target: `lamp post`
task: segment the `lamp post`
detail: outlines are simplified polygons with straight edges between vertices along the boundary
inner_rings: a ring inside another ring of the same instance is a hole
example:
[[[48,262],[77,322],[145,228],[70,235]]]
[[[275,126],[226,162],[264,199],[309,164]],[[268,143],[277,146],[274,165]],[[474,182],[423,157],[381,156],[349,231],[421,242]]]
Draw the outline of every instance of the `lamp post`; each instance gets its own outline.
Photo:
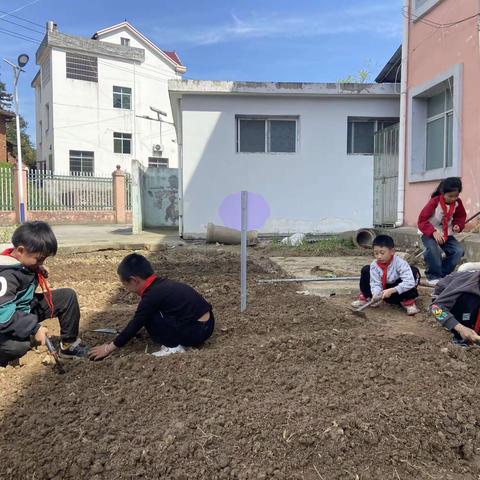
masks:
[[[14,75],[14,97],[16,121],[17,152],[18,184],[19,217],[20,222],[22,225],[25,221],[25,205],[24,200],[23,179],[22,164],[21,137],[20,124],[19,107],[18,90],[17,86],[20,74],[20,72],[24,71],[23,68],[29,61],[29,56],[26,54],[20,54],[17,60],[18,66],[5,59],[3,60],[7,63],[12,66]]]

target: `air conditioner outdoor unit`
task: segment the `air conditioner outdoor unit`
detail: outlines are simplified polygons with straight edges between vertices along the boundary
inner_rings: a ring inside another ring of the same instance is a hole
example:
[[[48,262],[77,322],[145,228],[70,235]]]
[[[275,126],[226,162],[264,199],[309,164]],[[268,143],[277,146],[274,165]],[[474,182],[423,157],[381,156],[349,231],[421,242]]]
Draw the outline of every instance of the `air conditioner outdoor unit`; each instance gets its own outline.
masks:
[[[163,150],[163,146],[160,144],[154,144],[153,147],[153,152],[156,153],[161,153]]]

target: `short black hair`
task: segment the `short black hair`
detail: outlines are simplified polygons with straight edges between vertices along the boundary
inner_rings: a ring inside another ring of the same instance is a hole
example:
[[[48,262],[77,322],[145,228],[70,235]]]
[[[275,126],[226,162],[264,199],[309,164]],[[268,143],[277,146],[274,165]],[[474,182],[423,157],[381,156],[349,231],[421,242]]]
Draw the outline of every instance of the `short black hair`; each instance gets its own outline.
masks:
[[[22,246],[26,249],[27,252],[35,254],[41,254],[46,257],[56,255],[58,247],[57,240],[54,233],[49,225],[43,221],[31,221],[25,223],[17,228],[12,235],[12,243],[15,248]]]
[[[154,273],[151,263],[143,256],[137,253],[133,253],[126,256],[120,263],[117,269],[117,273],[123,281],[128,281],[131,277],[136,276],[141,278],[146,279]]]
[[[394,242],[393,238],[387,235],[378,235],[373,241],[372,246],[383,247],[391,249],[395,248]]]

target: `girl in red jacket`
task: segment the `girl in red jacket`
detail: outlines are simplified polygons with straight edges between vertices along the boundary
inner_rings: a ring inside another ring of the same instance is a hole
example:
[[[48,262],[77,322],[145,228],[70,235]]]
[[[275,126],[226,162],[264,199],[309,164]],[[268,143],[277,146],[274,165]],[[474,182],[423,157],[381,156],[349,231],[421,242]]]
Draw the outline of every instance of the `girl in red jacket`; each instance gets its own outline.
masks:
[[[462,183],[459,177],[449,177],[442,181],[432,195],[430,200],[421,211],[418,220],[418,227],[422,234],[422,241],[425,247],[424,259],[427,267],[425,271],[428,283],[435,286],[440,279],[454,271],[464,254],[464,249],[452,234],[461,232],[465,227],[466,213],[463,204],[459,197],[462,190]],[[442,258],[442,250],[445,254],[445,258]]]

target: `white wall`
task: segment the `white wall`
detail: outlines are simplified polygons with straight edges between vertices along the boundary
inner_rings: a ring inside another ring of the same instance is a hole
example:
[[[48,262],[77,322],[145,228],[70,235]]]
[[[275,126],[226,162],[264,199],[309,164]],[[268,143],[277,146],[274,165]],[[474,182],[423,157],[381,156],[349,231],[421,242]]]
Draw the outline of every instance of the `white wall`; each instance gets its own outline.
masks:
[[[160,117],[166,122],[173,122],[168,94],[168,79],[181,77],[166,62],[156,57],[146,46],[139,43],[127,32],[104,38],[111,42],[120,44],[120,36],[131,38],[131,46],[146,48],[146,60],[143,64],[134,66],[133,62],[98,56],[98,83],[66,78],[66,52],[56,49],[52,50],[53,109],[50,104],[51,114],[53,118],[54,136],[53,146],[56,172],[69,172],[69,150],[95,151],[95,174],[110,174],[117,165],[130,172],[131,159],[135,158],[148,166],[148,157],[152,157],[152,146],[161,142],[165,149],[161,156],[169,158],[169,166],[174,167],[178,166],[176,136],[173,125],[166,123],[162,124],[162,136],[160,140],[160,127],[159,122],[136,117],[144,115],[157,119],[156,114],[150,110],[150,105],[168,113],[168,117]],[[113,85],[132,88],[132,110],[113,108]],[[132,133],[132,154],[119,154],[113,152],[113,132]]]
[[[399,100],[386,98],[305,98],[250,96],[183,95],[182,101],[183,153],[184,234],[186,238],[205,234],[208,221],[222,225],[217,209],[227,195],[245,190],[263,195],[270,207],[271,215],[262,233],[313,232],[336,232],[370,226],[372,222],[373,188],[373,156],[347,155],[347,116],[378,117],[399,117]],[[236,153],[236,126],[235,118],[237,114],[249,115],[299,115],[299,140],[297,154],[264,153],[256,154]]]

